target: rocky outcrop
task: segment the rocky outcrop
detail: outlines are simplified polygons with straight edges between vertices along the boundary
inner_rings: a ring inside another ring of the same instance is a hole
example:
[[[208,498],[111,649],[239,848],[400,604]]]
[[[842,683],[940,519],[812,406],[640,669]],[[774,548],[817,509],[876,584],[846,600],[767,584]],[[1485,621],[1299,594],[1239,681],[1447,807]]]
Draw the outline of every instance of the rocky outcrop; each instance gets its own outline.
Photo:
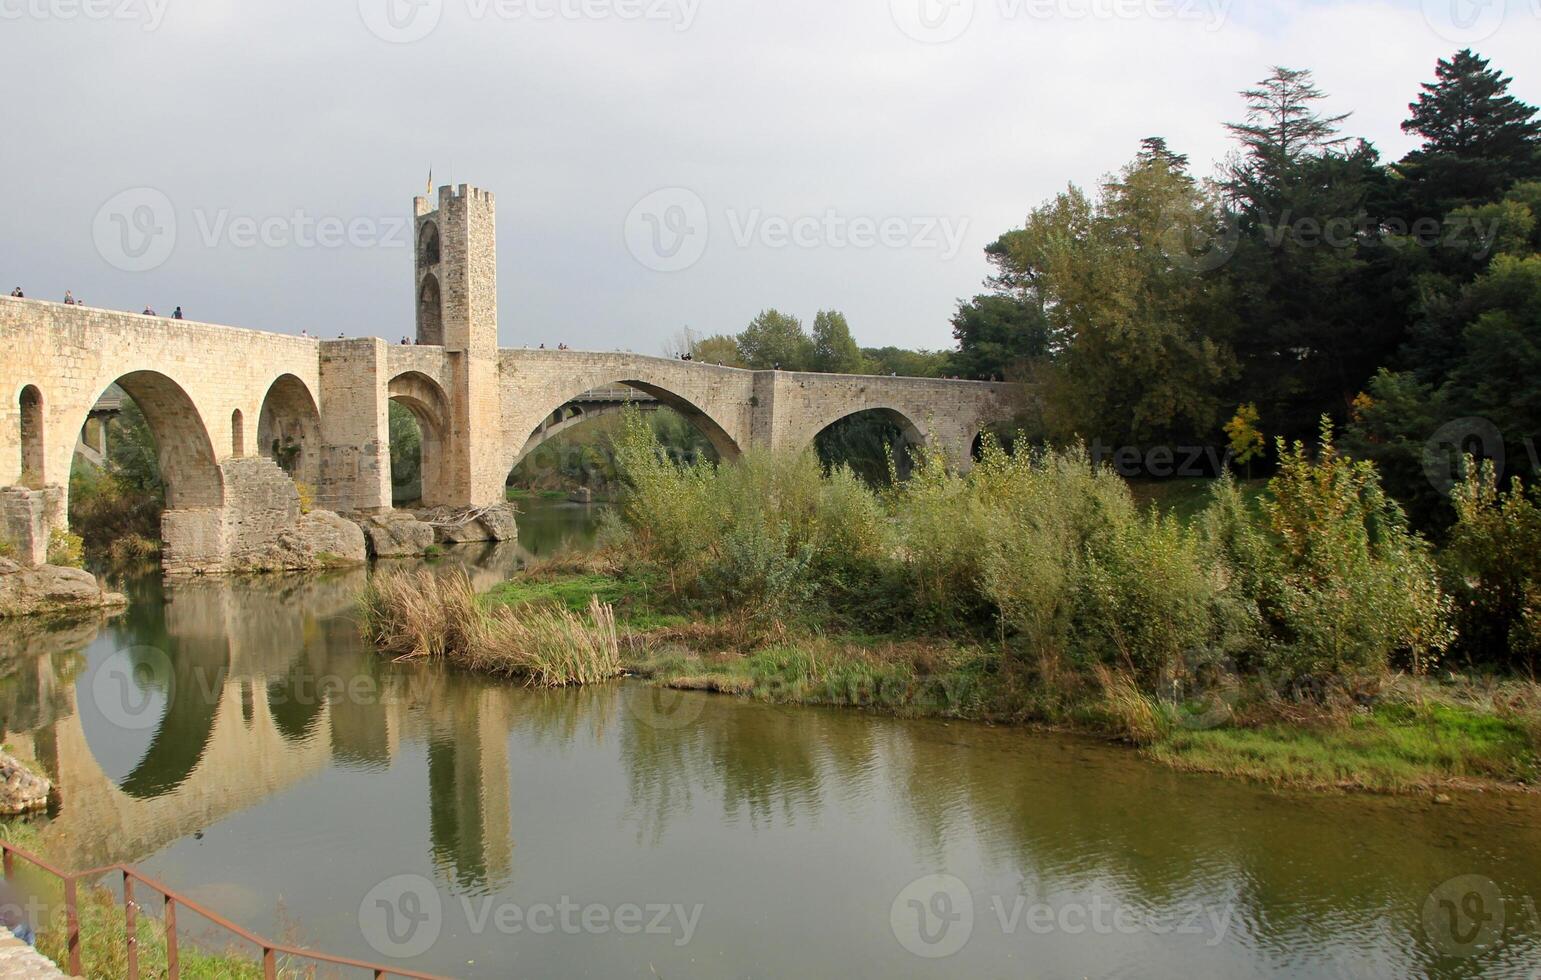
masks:
[[[46,778],[32,771],[18,760],[6,753],[0,752],[0,815],[12,816],[46,808],[51,782]]]
[[[571,492],[568,498],[569,502],[584,505],[589,505],[593,503],[593,492],[591,488],[587,487],[579,487]]]
[[[437,542],[444,544],[510,541],[517,540],[516,508],[509,502],[469,511],[445,509],[426,512],[420,516],[434,526]]]
[[[9,559],[0,558],[0,617],[33,615],[120,608],[127,605],[127,599],[120,594],[105,591],[92,573],[80,569],[49,565],[24,568]]]
[[[240,571],[287,571],[326,568],[366,562],[367,548],[364,531],[355,523],[333,512],[316,510],[300,516],[295,524],[234,556],[234,563]]]
[[[366,538],[369,555],[385,558],[422,555],[436,543],[435,529],[407,512],[393,511],[385,514],[375,515],[363,520],[360,525]]]

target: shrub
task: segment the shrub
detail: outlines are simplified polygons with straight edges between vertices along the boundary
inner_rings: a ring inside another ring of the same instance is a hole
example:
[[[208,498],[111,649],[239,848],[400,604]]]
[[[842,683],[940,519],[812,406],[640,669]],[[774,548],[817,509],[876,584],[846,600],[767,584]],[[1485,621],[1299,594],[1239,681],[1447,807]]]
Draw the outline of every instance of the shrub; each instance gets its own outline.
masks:
[[[1320,453],[1313,459],[1302,444],[1278,444],[1280,466],[1263,503],[1267,548],[1243,528],[1229,527],[1230,541],[1216,544],[1234,549],[1243,584],[1271,633],[1267,656],[1272,666],[1294,677],[1382,672],[1399,653],[1414,671],[1424,671],[1452,640],[1449,597],[1442,591],[1427,542],[1408,530],[1401,508],[1384,493],[1372,464],[1345,458],[1333,446],[1331,424],[1323,419]]]
[[[80,536],[60,528],[55,528],[50,533],[46,557],[48,564],[81,569],[84,565],[84,542]]]
[[[1465,479],[1453,489],[1452,502],[1458,516],[1442,559],[1448,587],[1455,596],[1462,650],[1471,658],[1513,668],[1524,666],[1533,674],[1541,644],[1541,524],[1540,494],[1534,491],[1527,496],[1517,479],[1507,494],[1500,491],[1491,460],[1478,465],[1468,456]]]

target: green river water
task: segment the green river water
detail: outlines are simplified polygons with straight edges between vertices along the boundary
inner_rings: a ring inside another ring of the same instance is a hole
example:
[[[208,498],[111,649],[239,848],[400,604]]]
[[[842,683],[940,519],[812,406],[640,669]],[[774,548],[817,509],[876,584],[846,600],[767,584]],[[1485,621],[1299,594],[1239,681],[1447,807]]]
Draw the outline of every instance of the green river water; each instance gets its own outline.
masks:
[[[632,681],[558,693],[384,660],[360,641],[352,609],[367,570],[315,576],[130,583],[132,608],[101,626],[0,625],[0,726],[11,749],[54,776],[57,801],[38,826],[39,845],[66,867],[128,861],[250,928],[341,954],[466,977],[1541,977],[1541,805],[1533,795],[1468,795],[1440,807],[1425,799],[1291,793],[1161,769],[1116,746],[1024,731],[658,691]],[[526,504],[520,545],[458,550],[451,558],[491,585],[528,556],[592,541],[594,509]]]

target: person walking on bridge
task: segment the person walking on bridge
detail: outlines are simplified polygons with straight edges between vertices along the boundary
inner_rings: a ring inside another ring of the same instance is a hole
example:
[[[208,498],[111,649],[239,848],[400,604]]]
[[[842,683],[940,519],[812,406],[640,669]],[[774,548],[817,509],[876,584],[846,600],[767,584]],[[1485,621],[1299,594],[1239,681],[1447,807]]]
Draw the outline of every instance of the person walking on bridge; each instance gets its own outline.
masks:
[[[182,308],[178,305],[172,314],[172,318],[178,320],[184,319]]]
[[[10,294],[12,298],[24,298],[24,294],[20,286],[16,286]]]
[[[72,291],[67,290],[63,301],[64,305],[69,305],[73,306],[78,304],[74,297]]]

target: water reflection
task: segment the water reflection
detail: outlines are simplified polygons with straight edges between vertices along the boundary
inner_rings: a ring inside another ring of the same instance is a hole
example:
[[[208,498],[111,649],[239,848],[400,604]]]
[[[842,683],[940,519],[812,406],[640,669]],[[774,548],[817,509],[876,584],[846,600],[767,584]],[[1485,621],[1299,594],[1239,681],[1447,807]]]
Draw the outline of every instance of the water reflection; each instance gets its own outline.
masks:
[[[1541,895],[1541,812],[1533,798],[1463,800],[1454,808],[1414,800],[1290,795],[1162,770],[1100,745],[978,726],[803,709],[689,694],[660,707],[650,690],[628,684],[553,693],[385,660],[361,644],[351,611],[365,571],[140,587],[128,616],[66,629],[0,628],[0,703],[7,744],[54,776],[59,795],[41,845],[71,867],[138,860],[179,887],[222,898],[252,928],[281,928],[276,895],[308,943],[374,959],[358,928],[359,899],[379,880],[407,871],[431,877],[446,896],[446,936],[412,965],[453,974],[610,975],[1001,974],[1142,976],[1531,975],[1541,947],[1524,898]],[[700,902],[704,916],[688,948],[670,936],[506,935],[473,926],[475,901],[554,902],[566,895],[588,902]],[[973,897],[973,935],[955,957],[934,963],[911,955],[895,938],[889,906],[910,881],[939,871],[959,876]],[[1483,957],[1459,959],[1425,933],[1420,910],[1432,887],[1463,873],[1490,877],[1508,899],[1505,946]],[[123,651],[164,650],[170,675],[134,674],[156,710],[150,726],[124,728],[98,700],[95,673]],[[1139,923],[1181,924],[1190,915],[1224,914],[1199,931],[1037,932],[1009,924],[1020,901],[1059,910],[1110,905]]]

